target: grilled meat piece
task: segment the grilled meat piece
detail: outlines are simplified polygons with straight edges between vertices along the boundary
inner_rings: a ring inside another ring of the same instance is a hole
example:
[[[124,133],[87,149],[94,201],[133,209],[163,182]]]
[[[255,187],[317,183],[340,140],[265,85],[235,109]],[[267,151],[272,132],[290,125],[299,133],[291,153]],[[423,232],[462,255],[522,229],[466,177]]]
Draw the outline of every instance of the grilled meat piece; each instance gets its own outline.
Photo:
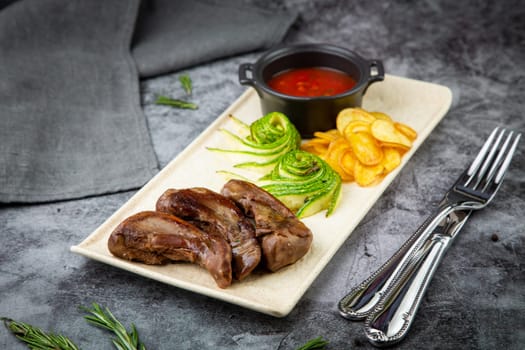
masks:
[[[231,246],[220,236],[210,235],[191,224],[172,215],[151,211],[144,211],[131,216],[126,219],[115,228],[108,241],[108,248],[113,255],[124,259],[142,262],[148,264],[164,264],[174,261],[184,261],[198,264],[208,270],[220,288],[225,288],[230,285],[232,280],[231,257]]]
[[[307,253],[312,243],[313,235],[309,228],[300,221],[292,211],[270,193],[251,183],[240,180],[231,180],[222,187],[221,193],[235,202],[243,209],[246,215],[255,220],[256,234],[261,243],[263,257],[267,267],[271,271],[275,271],[298,260]]]
[[[169,189],[157,200],[156,210],[177,216],[191,223],[207,233],[219,235],[228,241],[232,248],[233,271],[236,279],[241,280],[251,273],[261,260],[261,250],[255,235],[255,229],[252,223],[232,201],[220,194],[205,188],[198,187],[186,189]]]

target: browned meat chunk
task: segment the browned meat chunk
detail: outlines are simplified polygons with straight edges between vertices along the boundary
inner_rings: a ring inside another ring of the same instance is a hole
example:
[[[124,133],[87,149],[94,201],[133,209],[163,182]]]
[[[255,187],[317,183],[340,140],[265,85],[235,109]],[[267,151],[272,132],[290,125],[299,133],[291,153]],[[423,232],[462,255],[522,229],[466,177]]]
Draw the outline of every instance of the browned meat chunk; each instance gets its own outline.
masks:
[[[263,257],[267,267],[271,271],[275,271],[287,265],[294,263],[306,254],[310,248],[313,236],[309,228],[305,225],[281,202],[268,192],[249,182],[238,180],[231,180],[224,185],[221,193],[235,202],[244,210],[245,214],[254,219],[256,228],[256,234],[261,243]]]
[[[157,200],[156,210],[177,216],[189,222],[210,234],[219,235],[227,240],[232,248],[232,255],[234,276],[240,281],[251,273],[261,260],[261,250],[255,235],[255,229],[253,224],[231,200],[209,189],[199,187],[186,189],[169,189]]]
[[[151,264],[164,264],[174,261],[184,261],[198,264],[208,270],[220,288],[224,288],[230,285],[232,280],[231,257],[231,246],[221,237],[208,234],[189,223],[172,215],[151,211],[145,211],[131,216],[118,225],[112,233],[108,241],[108,247],[111,253],[120,258]]]

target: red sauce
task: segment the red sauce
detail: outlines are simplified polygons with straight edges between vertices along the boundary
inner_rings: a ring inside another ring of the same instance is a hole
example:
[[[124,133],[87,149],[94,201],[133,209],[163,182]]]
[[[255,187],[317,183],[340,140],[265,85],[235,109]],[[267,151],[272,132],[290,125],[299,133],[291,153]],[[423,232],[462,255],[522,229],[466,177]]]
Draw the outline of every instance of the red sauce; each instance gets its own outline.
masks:
[[[286,95],[301,97],[310,97],[331,96],[343,93],[353,88],[356,84],[354,79],[344,72],[329,68],[319,67],[313,67],[309,68],[300,68],[288,70],[277,74],[270,79],[267,83],[271,89]]]

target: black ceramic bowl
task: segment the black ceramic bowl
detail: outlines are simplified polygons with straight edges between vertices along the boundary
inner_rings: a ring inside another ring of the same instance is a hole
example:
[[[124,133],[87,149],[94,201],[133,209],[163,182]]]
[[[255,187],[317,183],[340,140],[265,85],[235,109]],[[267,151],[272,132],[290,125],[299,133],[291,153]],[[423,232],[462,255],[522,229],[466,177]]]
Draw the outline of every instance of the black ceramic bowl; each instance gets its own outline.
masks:
[[[275,111],[283,112],[294,124],[304,138],[312,137],[314,131],[324,131],[335,128],[335,122],[338,112],[343,108],[361,106],[362,97],[371,83],[384,80],[384,70],[381,60],[366,60],[354,52],[341,47],[328,44],[304,44],[279,47],[268,51],[253,64],[247,63],[239,65],[239,83],[251,86],[258,92],[263,114]],[[306,68],[309,67],[323,67],[335,69],[344,72],[354,79],[357,84],[351,89],[338,95],[315,97],[299,97],[287,95],[271,89],[267,83],[273,76],[284,71],[296,68]]]

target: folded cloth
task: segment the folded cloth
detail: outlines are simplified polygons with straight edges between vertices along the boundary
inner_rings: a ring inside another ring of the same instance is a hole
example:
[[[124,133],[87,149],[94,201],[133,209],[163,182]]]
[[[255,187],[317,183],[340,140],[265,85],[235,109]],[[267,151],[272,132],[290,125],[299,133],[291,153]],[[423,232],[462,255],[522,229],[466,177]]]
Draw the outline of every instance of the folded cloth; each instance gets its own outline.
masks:
[[[296,17],[289,13],[281,13],[248,6],[238,1],[184,0],[152,0],[142,3],[133,43],[132,53],[136,61],[139,72],[142,77],[149,77],[212,60],[258,49],[271,47],[281,41]]]
[[[220,3],[193,1],[151,1],[141,4],[139,0],[108,0],[101,2],[86,0],[20,0],[5,6],[0,13],[0,202],[42,202],[77,198],[139,188],[158,171],[158,164],[140,102],[138,66],[143,76],[152,76],[213,59],[268,46],[282,39],[293,18],[289,16],[277,16],[278,20],[268,21],[260,9],[223,7]],[[132,54],[129,47],[134,33],[136,38]],[[250,31],[239,30],[245,24],[250,26]],[[251,32],[259,24],[259,34]],[[244,13],[245,23],[238,19]]]

